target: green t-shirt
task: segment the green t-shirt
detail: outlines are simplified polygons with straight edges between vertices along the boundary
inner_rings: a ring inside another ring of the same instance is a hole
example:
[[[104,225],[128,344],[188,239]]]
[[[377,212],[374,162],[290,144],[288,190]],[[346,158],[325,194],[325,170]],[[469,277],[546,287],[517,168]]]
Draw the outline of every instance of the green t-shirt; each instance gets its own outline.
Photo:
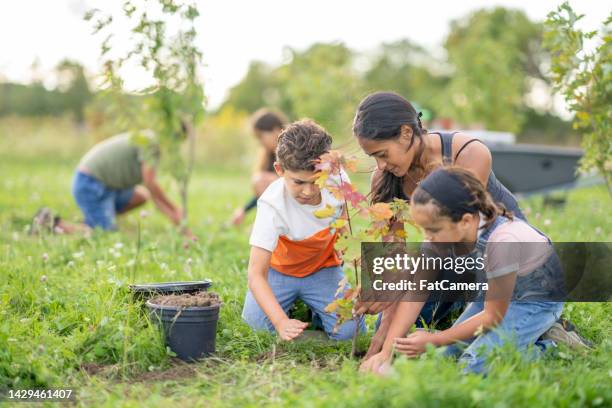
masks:
[[[136,143],[136,138],[127,132],[109,138],[97,144],[87,152],[78,165],[87,169],[91,175],[108,187],[115,189],[121,189],[130,188],[142,183],[141,163],[145,161],[156,167],[159,157],[159,147],[155,144],[151,135],[139,134],[137,139],[143,143]]]

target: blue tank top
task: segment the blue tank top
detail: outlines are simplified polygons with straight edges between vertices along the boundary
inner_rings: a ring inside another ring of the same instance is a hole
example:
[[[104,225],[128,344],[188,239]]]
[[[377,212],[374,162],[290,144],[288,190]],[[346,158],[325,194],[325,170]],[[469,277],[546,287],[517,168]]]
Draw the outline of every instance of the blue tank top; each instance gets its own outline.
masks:
[[[517,217],[523,220],[528,221],[518,206],[516,198],[496,177],[493,170],[490,171],[486,188],[495,202],[499,202],[503,204],[507,210],[512,212]],[[449,165],[454,162],[452,155],[452,141],[454,134],[459,132],[448,133],[442,132],[432,132],[439,135],[441,140],[441,149],[443,161],[444,164]],[[472,139],[478,141],[478,139]]]

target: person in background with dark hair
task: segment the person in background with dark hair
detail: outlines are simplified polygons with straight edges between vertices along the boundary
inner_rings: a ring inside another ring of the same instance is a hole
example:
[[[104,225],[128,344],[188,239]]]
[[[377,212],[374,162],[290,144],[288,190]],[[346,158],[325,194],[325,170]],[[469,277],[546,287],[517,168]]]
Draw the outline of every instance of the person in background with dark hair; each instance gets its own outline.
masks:
[[[444,165],[455,165],[470,171],[483,185],[494,201],[518,218],[526,221],[515,197],[495,176],[492,169],[492,156],[486,145],[479,140],[459,132],[428,132],[422,125],[420,115],[409,101],[398,94],[391,92],[376,92],[363,99],[358,107],[354,118],[353,133],[364,152],[376,160],[377,168],[372,177],[371,184],[371,196],[373,202],[389,202],[396,198],[409,200],[418,185],[429,173]],[[364,301],[357,304],[355,309],[357,313],[375,314],[383,311],[380,326],[374,336],[366,357],[378,352],[381,347],[390,322],[389,317],[393,314],[397,303],[370,302]],[[428,325],[443,318],[451,311],[463,307],[458,303],[441,303],[431,300],[422,309],[418,322],[424,322]],[[390,230],[403,229],[403,225],[394,224]]]
[[[275,153],[278,137],[287,124],[287,119],[282,113],[263,108],[253,114],[251,120],[254,133],[261,146],[259,157],[252,179],[252,186],[255,194],[253,198],[243,207],[236,209],[233,214],[231,219],[232,225],[240,225],[249,211],[256,207],[257,199],[270,184],[278,178],[273,166],[275,159]]]

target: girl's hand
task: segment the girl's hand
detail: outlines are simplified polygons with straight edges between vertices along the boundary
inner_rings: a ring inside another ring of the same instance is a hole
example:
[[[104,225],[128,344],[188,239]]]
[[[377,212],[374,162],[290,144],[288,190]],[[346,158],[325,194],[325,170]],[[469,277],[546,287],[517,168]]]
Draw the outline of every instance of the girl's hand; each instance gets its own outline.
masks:
[[[435,340],[435,334],[422,330],[417,330],[417,331],[404,338],[395,338],[394,341],[396,351],[410,357],[416,357],[425,352],[427,344],[431,344],[436,345]]]
[[[281,340],[288,341],[292,340],[300,335],[308,325],[308,323],[295,319],[286,318],[279,323],[276,327],[276,329],[281,339]]]
[[[359,370],[361,372],[369,372],[380,375],[384,375],[388,373],[391,365],[392,355],[384,351],[378,353],[373,355],[369,358],[361,363]]]

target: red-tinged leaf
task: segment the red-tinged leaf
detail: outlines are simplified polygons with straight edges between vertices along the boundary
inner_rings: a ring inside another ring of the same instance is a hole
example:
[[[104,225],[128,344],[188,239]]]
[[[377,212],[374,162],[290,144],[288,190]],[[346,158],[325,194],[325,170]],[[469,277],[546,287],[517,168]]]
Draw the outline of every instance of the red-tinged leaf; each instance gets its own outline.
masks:
[[[345,159],[344,164],[344,168],[352,172],[356,172],[357,170],[357,159],[354,157],[350,157],[352,158]]]
[[[339,187],[339,190],[342,195],[343,199],[351,203],[352,207],[358,207],[359,203],[366,200],[365,196],[358,192],[352,184],[347,182],[342,182]]]
[[[322,169],[329,170],[330,174],[339,175],[342,164],[342,155],[339,151],[333,150],[320,156],[318,163],[322,165]]]
[[[370,207],[369,211],[371,216],[373,220],[377,221],[388,220],[393,217],[393,212],[390,207],[389,203],[376,203]]]
[[[330,192],[332,193],[332,194],[337,200],[342,201],[344,200],[344,198],[341,192],[337,187],[333,187],[328,184],[325,188]]]

